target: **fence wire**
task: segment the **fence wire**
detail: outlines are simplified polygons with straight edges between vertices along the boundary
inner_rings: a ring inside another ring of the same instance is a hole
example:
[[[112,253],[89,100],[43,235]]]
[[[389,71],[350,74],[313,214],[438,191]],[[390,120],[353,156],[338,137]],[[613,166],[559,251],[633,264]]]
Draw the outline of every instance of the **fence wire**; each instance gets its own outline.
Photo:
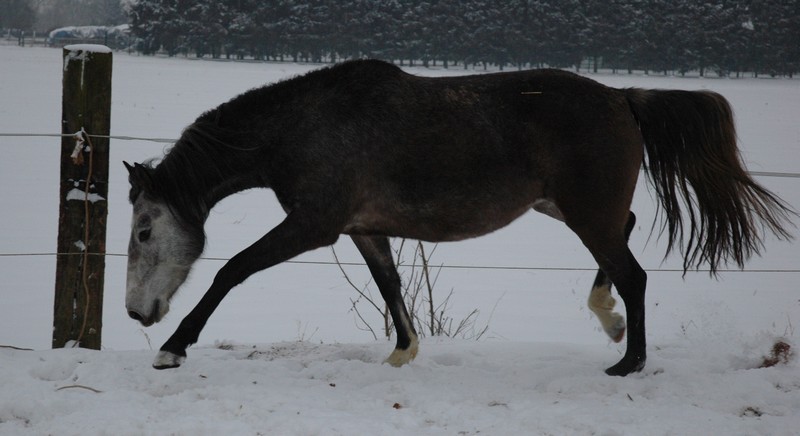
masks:
[[[138,141],[162,143],[175,143],[178,139],[160,138],[152,138],[116,135],[107,135],[87,134],[83,134],[92,138],[98,138],[131,141]],[[36,133],[0,133],[0,137],[74,137],[76,134],[58,134]]]
[[[119,140],[128,141],[137,141],[172,144],[178,141],[177,139],[169,138],[153,138],[118,135],[107,135],[85,134],[91,138],[98,138]],[[800,178],[800,173],[792,172],[751,171],[748,171],[750,175],[764,177],[793,178]],[[76,134],[60,134],[38,133],[0,133],[0,137],[74,137]]]
[[[431,266],[431,268],[462,270],[493,270],[516,271],[554,271],[577,272],[592,272],[597,271],[598,267],[548,267],[485,265],[454,265],[440,264]],[[350,262],[320,261],[289,260],[282,263],[302,265],[337,266],[352,266],[367,267],[365,262]],[[800,273],[800,269],[717,269],[717,273],[786,273],[793,274]],[[67,253],[42,252],[38,253],[0,253],[0,258],[21,257],[47,257],[83,255],[83,253]],[[684,269],[676,268],[644,268],[648,272],[684,273]],[[98,256],[126,258],[129,256],[121,253],[88,253],[89,256]],[[199,260],[228,262],[230,258],[223,257],[201,256]],[[399,264],[400,268],[418,268],[422,264]],[[710,269],[691,269],[686,272],[710,273]]]

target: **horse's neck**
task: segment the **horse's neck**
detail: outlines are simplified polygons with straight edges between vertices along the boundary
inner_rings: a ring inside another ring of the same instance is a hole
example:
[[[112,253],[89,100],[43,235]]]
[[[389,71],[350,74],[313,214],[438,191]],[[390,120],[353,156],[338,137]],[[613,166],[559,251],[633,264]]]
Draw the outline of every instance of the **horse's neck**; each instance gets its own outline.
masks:
[[[172,162],[166,162],[170,157],[165,158],[164,178],[172,179],[169,195],[171,203],[175,204],[186,219],[202,224],[207,218],[210,211],[218,202],[231,195],[251,188],[266,187],[252,160],[240,164],[235,161],[220,162],[210,153],[205,159],[199,159],[195,155],[192,160],[182,159],[176,159]],[[247,159],[246,152],[234,151],[225,157],[229,159],[235,157],[243,161]]]
[[[220,201],[229,196],[248,189],[262,187],[267,187],[262,183],[258,183],[257,178],[239,174],[231,178],[220,182],[205,196],[204,201],[208,210],[214,207]]]

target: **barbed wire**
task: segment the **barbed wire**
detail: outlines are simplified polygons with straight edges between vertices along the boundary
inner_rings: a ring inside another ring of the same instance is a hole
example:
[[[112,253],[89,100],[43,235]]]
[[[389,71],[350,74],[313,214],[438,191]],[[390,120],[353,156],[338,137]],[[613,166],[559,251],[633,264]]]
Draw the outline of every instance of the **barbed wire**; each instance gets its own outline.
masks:
[[[495,270],[518,271],[553,271],[576,272],[592,272],[597,271],[598,267],[543,267],[521,266],[485,265],[455,265],[439,264],[431,268],[470,270]],[[363,262],[357,262],[347,261],[343,262],[302,260],[289,260],[282,263],[304,265],[335,266],[368,266]],[[717,273],[784,273],[795,274],[800,273],[800,269],[717,269]],[[84,253],[71,253],[40,252],[36,253],[0,253],[0,258],[17,257],[47,257],[84,255]],[[682,268],[644,268],[648,272],[685,273]],[[116,253],[88,253],[89,256],[98,256],[127,258],[128,254]],[[210,256],[201,256],[198,260],[227,262],[231,258]],[[410,268],[420,267],[422,265],[410,264],[400,264],[399,267]],[[688,272],[694,272],[709,273],[710,269],[693,269]]]
[[[118,135],[102,135],[88,134],[87,136],[94,138],[113,139],[127,141],[139,141],[159,143],[166,143],[171,144],[177,142],[177,139],[167,138],[153,138]],[[64,133],[60,134],[38,133],[0,133],[0,137],[72,137],[76,134]],[[790,172],[755,171],[749,171],[750,175],[764,177],[793,178],[800,178],[800,173]]]

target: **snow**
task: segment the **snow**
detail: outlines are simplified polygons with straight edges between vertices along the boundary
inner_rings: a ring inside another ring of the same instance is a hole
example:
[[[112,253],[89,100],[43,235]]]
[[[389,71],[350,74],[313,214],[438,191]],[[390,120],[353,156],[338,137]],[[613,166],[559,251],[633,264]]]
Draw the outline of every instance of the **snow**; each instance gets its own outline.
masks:
[[[81,52],[88,53],[86,52],[97,53],[112,53],[112,50],[108,47],[103,45],[95,44],[74,44],[65,46],[64,49],[71,52]]]
[[[87,192],[77,188],[74,188],[67,192],[66,199],[68,200],[88,201],[92,203],[99,201],[105,201],[105,198],[98,194],[94,193],[87,193]]]
[[[150,353],[125,351],[97,352],[77,349],[39,352],[9,351],[0,354],[5,403],[0,410],[0,433],[73,434],[276,434],[366,435],[515,434],[678,434],[682,435],[793,434],[798,428],[800,378],[795,365],[753,370],[756,350],[740,349],[733,356],[728,345],[704,340],[688,340],[690,347],[704,352],[692,352],[685,346],[667,347],[654,353],[645,372],[626,378],[613,378],[598,374],[596,362],[603,359],[604,347],[558,344],[424,340],[425,352],[413,364],[399,369],[380,364],[386,344],[322,344],[291,342],[257,345],[223,345],[193,349],[193,357],[177,371],[156,371],[149,368]]]
[[[39,434],[263,434],[288,435],[418,434],[793,435],[800,434],[800,384],[795,329],[800,323],[800,251],[796,243],[767,239],[764,257],[752,259],[747,268],[762,272],[723,272],[717,281],[702,272],[682,276],[677,256],[662,262],[664,242],[648,236],[656,205],[642,182],[632,205],[640,220],[630,241],[634,253],[649,272],[647,303],[649,359],[644,372],[624,378],[607,377],[601,370],[619,360],[625,345],[609,343],[585,303],[596,265],[575,236],[556,221],[533,212],[488,237],[437,246],[432,264],[588,269],[584,271],[513,269],[442,269],[436,287],[440,299],[452,289],[451,315],[458,319],[479,308],[478,327],[490,326],[482,340],[423,338],[417,360],[400,369],[381,364],[394,346],[360,329],[349,300],[356,297],[335,266],[288,262],[258,274],[234,290],[214,313],[182,368],[157,372],[150,367],[157,350],[200,297],[223,262],[201,259],[162,323],[144,330],[124,310],[125,257],[107,257],[102,351],[50,349],[55,258],[51,256],[0,256],[0,345],[32,348],[36,351],[0,348],[0,435]],[[112,112],[112,135],[175,138],[197,115],[249,88],[308,71],[315,65],[217,62],[144,57],[115,52]],[[796,80],[675,78],[599,74],[591,77],[615,87],[714,89],[729,98],[736,113],[743,156],[751,170],[796,173],[800,143],[800,82]],[[0,137],[0,228],[1,253],[51,253],[57,243],[59,138]],[[0,132],[60,132],[61,50],[0,46]],[[207,258],[226,258],[245,248],[284,216],[270,191],[253,191],[230,197],[214,209],[208,223]],[[120,161],[137,162],[163,154],[164,143],[112,140],[107,251],[125,254],[130,227],[126,172]],[[799,209],[800,192],[797,178],[758,177],[759,181]],[[775,342],[783,339],[796,350],[787,363],[759,368]],[[335,247],[342,262],[361,262],[352,244],[344,238]],[[331,261],[329,248],[301,255],[299,261]],[[356,284],[368,283],[366,267],[345,266]],[[412,70],[425,75],[463,74],[461,67],[450,70]],[[370,322],[379,325],[377,317],[362,307]]]

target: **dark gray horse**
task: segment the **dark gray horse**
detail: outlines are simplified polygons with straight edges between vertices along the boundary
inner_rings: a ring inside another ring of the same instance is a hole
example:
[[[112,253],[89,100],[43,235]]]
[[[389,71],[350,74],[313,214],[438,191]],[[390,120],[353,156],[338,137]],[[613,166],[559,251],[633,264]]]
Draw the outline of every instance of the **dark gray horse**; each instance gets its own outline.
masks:
[[[207,320],[226,294],[249,276],[312,249],[333,244],[342,233],[350,236],[360,250],[388,307],[397,330],[397,345],[387,362],[399,366],[415,358],[418,340],[402,298],[388,237],[403,237],[431,241],[452,241],[484,235],[506,225],[532,208],[562,221],[578,235],[600,266],[589,302],[609,336],[618,341],[628,332],[627,353],[606,373],[620,376],[643,369],[646,357],[644,300],[646,275],[626,245],[635,217],[629,210],[640,167],[644,164],[663,211],[670,249],[677,245],[683,252],[685,269],[708,263],[712,271],[729,260],[741,266],[748,256],[762,249],[762,224],[780,237],[789,237],[783,224],[792,213],[778,198],[755,183],[747,174],[739,158],[731,110],[723,96],[710,92],[614,89],[564,71],[544,70],[442,78],[415,77],[392,65],[376,61],[352,61],[248,92],[200,116],[158,164],[129,164],[133,216],[129,255],[126,304],[129,315],[147,326],[159,321],[205,245],[204,223],[212,207],[223,198],[246,188],[271,187],[287,214],[285,220],[222,267],[205,295],[162,347],[153,365],[157,368],[179,367]],[[627,322],[613,311],[612,282],[625,303]]]

